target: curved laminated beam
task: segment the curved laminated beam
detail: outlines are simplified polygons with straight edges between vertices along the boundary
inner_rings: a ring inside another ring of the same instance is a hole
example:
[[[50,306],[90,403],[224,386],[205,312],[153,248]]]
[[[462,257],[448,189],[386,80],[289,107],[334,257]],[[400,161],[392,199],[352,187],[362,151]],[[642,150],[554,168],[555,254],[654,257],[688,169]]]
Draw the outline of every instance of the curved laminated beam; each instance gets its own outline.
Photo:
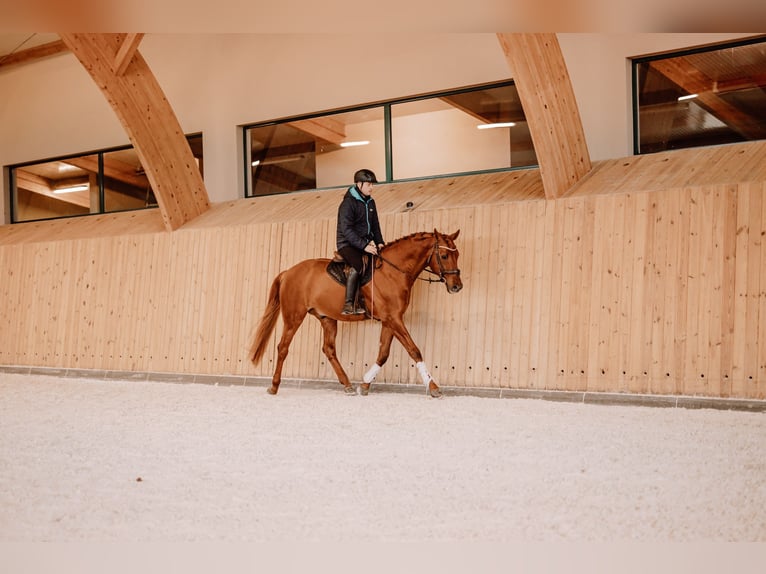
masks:
[[[206,189],[194,157],[181,127],[160,86],[146,62],[137,49],[141,34],[95,34],[61,33],[61,39],[82,64],[102,91],[118,117],[135,148],[157,199],[167,230],[175,230],[205,212],[210,205]]]
[[[556,35],[552,33],[536,34],[511,33],[497,35],[511,69],[526,117],[538,161],[547,199],[560,197],[590,171],[592,167],[579,112],[564,59]]]

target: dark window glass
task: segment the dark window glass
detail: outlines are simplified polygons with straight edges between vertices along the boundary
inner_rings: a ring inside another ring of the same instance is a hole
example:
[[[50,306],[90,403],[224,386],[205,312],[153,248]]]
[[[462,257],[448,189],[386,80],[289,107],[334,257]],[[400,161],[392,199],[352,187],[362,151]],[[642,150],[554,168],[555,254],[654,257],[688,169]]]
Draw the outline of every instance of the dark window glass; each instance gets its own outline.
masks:
[[[246,131],[249,142],[250,185],[251,195],[257,196],[344,185],[349,181],[349,166],[362,165],[383,175],[385,171],[384,122],[383,108],[373,108],[255,127]]]
[[[99,212],[98,171],[98,155],[89,155],[29,165],[13,169],[13,181],[15,185],[14,202],[14,221],[17,222],[87,214]]]
[[[766,38],[757,38],[738,43],[634,60],[634,85],[638,106],[634,105],[635,153],[648,153],[666,150],[756,140],[766,138]]]
[[[103,153],[104,193],[105,211],[109,212],[143,208],[156,203],[150,184],[134,148]]]
[[[392,125],[393,179],[403,179],[534,165],[536,158],[525,117],[514,85],[482,89],[391,105]]]
[[[12,186],[12,223],[18,222],[137,209],[156,206],[157,202],[141,163],[134,148],[128,147],[113,150],[16,166],[10,169]],[[199,167],[202,172],[202,135],[194,135],[187,138]]]
[[[373,169],[381,182],[537,165],[537,161],[526,121],[515,86],[509,82],[497,85],[459,90],[389,102],[354,110],[244,127],[247,170],[246,196],[258,196],[347,185],[355,171],[361,167]]]

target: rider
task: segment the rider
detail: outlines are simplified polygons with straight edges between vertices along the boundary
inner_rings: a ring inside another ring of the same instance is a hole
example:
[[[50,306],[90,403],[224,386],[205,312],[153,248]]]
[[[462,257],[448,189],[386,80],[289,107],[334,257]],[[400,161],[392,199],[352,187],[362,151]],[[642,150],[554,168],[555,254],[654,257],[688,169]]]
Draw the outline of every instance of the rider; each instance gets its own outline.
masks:
[[[371,196],[373,185],[377,183],[375,173],[368,169],[360,169],[354,175],[354,185],[348,189],[338,209],[337,232],[336,237],[337,251],[350,266],[347,278],[345,300],[341,315],[365,314],[365,310],[355,308],[355,299],[364,265],[365,253],[378,255],[378,251],[384,244],[374,200]]]

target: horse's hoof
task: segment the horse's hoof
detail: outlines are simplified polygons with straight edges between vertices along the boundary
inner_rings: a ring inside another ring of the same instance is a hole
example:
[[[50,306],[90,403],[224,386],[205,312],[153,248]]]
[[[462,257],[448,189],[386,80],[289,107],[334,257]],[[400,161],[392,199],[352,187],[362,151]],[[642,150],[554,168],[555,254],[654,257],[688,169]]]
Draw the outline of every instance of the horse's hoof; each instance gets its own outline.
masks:
[[[272,386],[268,388],[267,389],[267,393],[271,395],[276,395],[278,390],[276,387]]]
[[[370,386],[367,384],[363,384],[361,385],[360,386],[360,393],[362,396],[366,396],[369,394],[369,390]]]
[[[441,390],[437,387],[430,388],[429,386],[429,395],[433,398],[442,398],[443,396]]]
[[[356,395],[356,389],[352,386],[354,385],[347,385],[349,386],[344,386],[344,393],[348,395]]]

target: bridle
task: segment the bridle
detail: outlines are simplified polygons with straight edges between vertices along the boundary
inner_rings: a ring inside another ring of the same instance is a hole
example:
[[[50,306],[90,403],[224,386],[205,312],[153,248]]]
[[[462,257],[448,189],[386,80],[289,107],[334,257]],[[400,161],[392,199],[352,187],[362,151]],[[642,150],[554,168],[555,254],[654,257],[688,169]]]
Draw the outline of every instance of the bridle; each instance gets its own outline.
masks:
[[[422,269],[415,278],[419,280],[431,283],[442,283],[446,282],[445,276],[450,275],[460,275],[460,269],[445,269],[439,254],[439,249],[442,249],[453,252],[457,251],[457,248],[452,248],[446,245],[440,245],[437,235],[434,236],[435,242]],[[409,276],[412,274],[402,269],[392,262],[386,259],[381,254],[377,254],[377,258],[390,265],[398,271]],[[435,257],[439,268],[438,274],[428,267],[429,262]],[[418,276],[424,270],[433,275],[439,276],[437,280],[429,277],[425,278]]]

